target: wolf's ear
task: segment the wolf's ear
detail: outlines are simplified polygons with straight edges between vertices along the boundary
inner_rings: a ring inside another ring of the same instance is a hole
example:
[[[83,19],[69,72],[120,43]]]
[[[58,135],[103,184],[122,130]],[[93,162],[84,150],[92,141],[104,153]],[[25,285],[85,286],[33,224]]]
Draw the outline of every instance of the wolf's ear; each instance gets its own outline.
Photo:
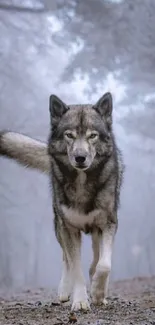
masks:
[[[49,109],[51,117],[56,118],[60,118],[69,108],[68,106],[55,95],[52,94],[49,99]]]
[[[112,96],[110,92],[108,92],[104,94],[97,102],[93,107],[100,115],[106,118],[110,117],[112,114],[113,105],[112,100]]]

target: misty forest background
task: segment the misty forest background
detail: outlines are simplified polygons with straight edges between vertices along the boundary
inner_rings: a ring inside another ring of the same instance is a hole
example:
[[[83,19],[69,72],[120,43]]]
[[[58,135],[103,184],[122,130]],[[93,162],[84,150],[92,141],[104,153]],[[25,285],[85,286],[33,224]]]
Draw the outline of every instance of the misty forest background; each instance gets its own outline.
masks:
[[[47,141],[49,129],[49,116],[48,103],[50,94],[54,93],[62,98],[67,104],[80,103],[93,103],[106,91],[111,91],[114,98],[114,128],[119,145],[122,150],[126,166],[125,178],[121,195],[121,207],[119,213],[119,229],[116,237],[113,261],[112,279],[116,280],[131,277],[155,274],[155,0],[128,0],[124,1],[92,0],[32,0],[0,0],[0,130],[5,129],[24,133],[41,140]],[[12,161],[0,158],[0,290],[28,287],[56,287],[60,278],[61,266],[61,251],[54,235],[50,190],[48,177],[36,171],[27,170]],[[84,237],[82,257],[84,271],[88,280],[88,269],[92,258],[91,249],[91,241],[89,237]]]

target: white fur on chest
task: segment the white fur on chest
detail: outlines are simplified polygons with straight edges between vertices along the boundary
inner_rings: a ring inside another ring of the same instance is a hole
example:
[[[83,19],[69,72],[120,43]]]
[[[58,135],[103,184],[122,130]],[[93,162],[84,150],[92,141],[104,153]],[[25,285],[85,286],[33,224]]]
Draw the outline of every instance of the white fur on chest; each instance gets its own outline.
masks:
[[[61,207],[65,218],[71,225],[81,230],[84,230],[85,228],[85,226],[97,226],[99,215],[100,217],[101,211],[97,209],[96,209],[87,214],[82,213],[77,210],[78,209],[68,208],[67,206],[63,205]]]
[[[76,189],[73,193],[69,193],[70,198],[72,194],[72,200],[74,203],[74,207],[70,208],[65,205],[61,205],[62,210],[64,217],[69,224],[81,230],[85,231],[85,228],[90,227],[98,227],[102,226],[103,222],[103,212],[99,209],[95,209],[89,213],[86,214],[81,211],[81,207],[82,207],[84,203],[86,203],[88,199],[87,195],[89,195],[89,191],[87,188],[86,184],[86,180],[87,176],[84,172],[80,171],[76,180],[75,185]]]

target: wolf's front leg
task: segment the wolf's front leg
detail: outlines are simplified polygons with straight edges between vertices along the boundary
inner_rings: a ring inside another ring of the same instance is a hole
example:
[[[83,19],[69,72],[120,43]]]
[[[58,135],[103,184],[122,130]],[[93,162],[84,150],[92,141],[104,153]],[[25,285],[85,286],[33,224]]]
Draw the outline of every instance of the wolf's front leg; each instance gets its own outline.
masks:
[[[70,263],[70,267],[73,281],[73,297],[72,310],[81,310],[79,309],[85,310],[89,310],[90,308],[85,281],[82,270],[81,261],[81,235],[79,231],[78,233],[70,235],[72,236],[72,248],[69,253],[71,259]]]
[[[57,236],[59,242],[63,250],[63,253],[65,257],[64,261],[63,270],[62,276],[59,288],[59,295],[64,302],[69,295],[71,287],[73,292],[72,310],[89,310],[90,308],[88,298],[85,281],[82,270],[81,263],[81,233],[74,229],[61,225],[59,229],[59,233]],[[65,295],[65,290],[67,291],[67,295]],[[63,296],[66,299],[62,299]],[[70,284],[69,282],[70,279]]]
[[[116,230],[116,228],[115,224],[111,224],[106,226],[102,234],[98,234],[99,238],[95,238],[99,245],[99,258],[98,263],[97,263],[95,272],[92,278],[91,289],[91,295],[93,303],[97,304],[101,304],[102,303],[106,305],[107,303],[106,296],[107,298],[108,289],[109,279],[111,268],[112,251],[113,247],[113,243]]]
[[[93,260],[89,270],[89,274],[90,282],[92,282],[92,278],[96,270],[96,268],[99,258],[99,251],[100,237],[99,232],[96,228],[92,233],[92,244],[93,256]]]
[[[67,259],[64,253],[63,254],[63,258],[62,273],[60,282],[58,292],[58,294],[60,302],[67,302],[69,299],[72,292],[72,284],[73,279],[71,277],[70,270],[69,266],[67,262]]]

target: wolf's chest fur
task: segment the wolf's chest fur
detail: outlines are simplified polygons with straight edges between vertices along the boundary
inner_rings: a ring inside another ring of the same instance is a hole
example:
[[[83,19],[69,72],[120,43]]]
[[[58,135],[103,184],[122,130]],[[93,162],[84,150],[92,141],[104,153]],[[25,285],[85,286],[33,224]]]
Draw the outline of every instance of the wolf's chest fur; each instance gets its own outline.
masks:
[[[78,208],[80,203],[81,205],[81,207],[87,203],[88,202],[91,195],[92,190],[91,186],[92,185],[87,182],[87,176],[83,171],[79,172],[77,176],[72,182],[68,183],[66,183],[65,188],[65,193],[69,201],[71,206],[76,208],[77,206]]]
[[[89,183],[87,179],[87,175],[83,172],[79,172],[78,176],[72,184],[66,184],[66,196],[67,196],[70,203],[69,205],[62,204],[62,206],[61,206],[64,216],[64,217],[71,225],[76,227],[85,232],[90,232],[92,228],[98,224],[100,218],[101,212],[100,210],[94,207],[93,206],[94,201],[94,197],[92,197],[94,190],[93,184]]]

